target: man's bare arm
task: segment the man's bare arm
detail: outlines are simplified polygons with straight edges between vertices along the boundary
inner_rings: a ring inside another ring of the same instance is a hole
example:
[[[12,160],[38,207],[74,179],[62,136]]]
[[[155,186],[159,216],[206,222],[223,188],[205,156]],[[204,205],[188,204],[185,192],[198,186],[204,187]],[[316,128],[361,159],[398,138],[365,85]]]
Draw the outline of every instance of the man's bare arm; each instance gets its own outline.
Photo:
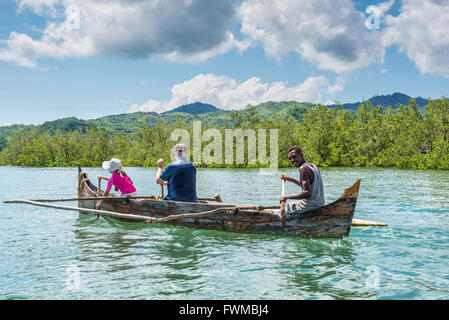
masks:
[[[159,167],[156,175],[156,179],[155,180],[157,184],[165,184],[163,183],[166,182],[161,179],[160,178],[161,172],[162,174],[162,169],[160,168]]]
[[[296,179],[290,177],[284,174],[282,174],[281,177],[282,180],[288,181],[294,183],[299,186],[301,187],[301,183]]]
[[[167,181],[160,179],[160,176],[164,168],[164,163],[162,159],[159,159],[157,163],[158,167],[158,168],[155,179],[156,183],[162,185],[167,185]]]
[[[297,181],[297,182],[293,182],[302,187],[303,191],[297,194],[289,195],[281,197],[281,202],[290,199],[294,200],[307,199],[311,197],[312,196],[311,185],[310,181],[312,180],[313,174],[309,167],[304,166],[300,168],[300,172],[302,183],[301,185],[297,179],[289,178]],[[294,181],[289,180],[292,182]]]

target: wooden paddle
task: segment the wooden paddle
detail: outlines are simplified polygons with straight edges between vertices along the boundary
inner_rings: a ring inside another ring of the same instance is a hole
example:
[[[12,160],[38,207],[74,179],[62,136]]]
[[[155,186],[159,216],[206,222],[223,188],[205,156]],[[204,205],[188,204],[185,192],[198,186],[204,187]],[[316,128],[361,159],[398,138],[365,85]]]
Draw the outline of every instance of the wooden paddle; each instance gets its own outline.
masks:
[[[101,179],[99,176],[98,181],[97,196],[98,197],[102,196],[101,195]]]
[[[157,160],[158,170],[156,176],[158,179],[159,177],[162,172],[164,168],[164,164],[162,159]],[[161,198],[163,198],[165,197],[164,192],[164,184],[161,184]]]
[[[283,201],[281,202],[280,211],[280,216],[282,223],[282,224],[285,229],[286,225],[285,207],[285,201]],[[285,196],[285,181],[286,180],[282,179],[282,196]]]

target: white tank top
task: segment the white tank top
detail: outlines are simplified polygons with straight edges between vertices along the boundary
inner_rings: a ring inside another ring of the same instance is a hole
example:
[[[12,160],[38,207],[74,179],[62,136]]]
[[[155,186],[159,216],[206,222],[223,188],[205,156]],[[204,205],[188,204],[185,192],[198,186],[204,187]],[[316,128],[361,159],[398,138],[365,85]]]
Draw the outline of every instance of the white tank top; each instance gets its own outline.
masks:
[[[311,185],[311,190],[312,194],[311,198],[299,200],[295,202],[290,203],[287,209],[287,213],[296,212],[302,212],[311,210],[319,207],[324,206],[325,202],[324,197],[324,188],[322,178],[320,173],[317,167],[312,163],[305,163],[304,165],[308,166],[312,170],[314,177],[313,181]]]

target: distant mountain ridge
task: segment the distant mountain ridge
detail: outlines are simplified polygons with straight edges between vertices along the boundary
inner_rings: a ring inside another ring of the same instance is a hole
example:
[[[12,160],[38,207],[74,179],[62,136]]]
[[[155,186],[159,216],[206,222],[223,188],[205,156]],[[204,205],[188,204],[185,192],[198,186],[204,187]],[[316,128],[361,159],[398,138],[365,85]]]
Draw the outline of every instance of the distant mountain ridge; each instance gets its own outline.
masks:
[[[162,113],[162,114],[166,114],[177,113],[177,112],[182,113],[192,114],[193,115],[217,111],[222,110],[210,104],[205,104],[200,102],[196,102],[194,103],[188,104],[180,106],[176,108]]]
[[[364,101],[370,101],[374,106],[381,105],[384,109],[390,107],[390,106],[394,108],[397,104],[409,105],[408,104],[409,99],[414,99],[421,110],[428,104],[428,100],[421,97],[414,98],[402,93],[396,92],[389,95],[385,95],[375,96]],[[357,110],[360,104],[365,102],[356,102],[354,103],[348,103],[342,104],[344,109]],[[334,107],[338,105],[332,105],[329,107]]]

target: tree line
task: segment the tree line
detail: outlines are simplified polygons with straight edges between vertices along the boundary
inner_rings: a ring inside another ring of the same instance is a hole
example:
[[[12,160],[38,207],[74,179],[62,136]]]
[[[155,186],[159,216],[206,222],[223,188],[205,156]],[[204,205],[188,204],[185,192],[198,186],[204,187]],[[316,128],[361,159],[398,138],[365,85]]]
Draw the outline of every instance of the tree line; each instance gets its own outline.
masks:
[[[408,105],[398,105],[394,108],[384,109],[380,106],[373,106],[369,101],[359,106],[357,112],[352,112],[341,107],[332,108],[321,105],[302,112],[301,117],[274,115],[268,119],[263,119],[255,106],[248,105],[243,111],[233,111],[218,129],[224,134],[225,129],[274,129],[278,129],[278,163],[281,168],[290,166],[286,153],[291,146],[299,146],[304,152],[305,158],[320,166],[369,167],[390,167],[420,169],[449,169],[449,99],[444,97],[440,99],[430,100],[424,112],[420,111],[415,101],[411,99]],[[170,150],[176,142],[170,141],[170,133],[176,129],[186,129],[192,137],[192,122],[181,120],[169,123],[162,119],[150,128],[143,124],[136,132],[109,134],[106,130],[93,126],[68,132],[58,131],[51,133],[34,128],[17,133],[2,142],[6,147],[0,152],[0,165],[39,167],[52,167],[75,166],[79,163],[86,167],[100,166],[103,161],[115,157],[121,159],[125,166],[155,166],[159,157],[170,162]],[[199,167],[265,167],[262,163],[250,164],[245,156],[245,164],[198,164]],[[202,123],[203,131],[214,126],[210,124]],[[204,147],[210,142],[203,141]]]

